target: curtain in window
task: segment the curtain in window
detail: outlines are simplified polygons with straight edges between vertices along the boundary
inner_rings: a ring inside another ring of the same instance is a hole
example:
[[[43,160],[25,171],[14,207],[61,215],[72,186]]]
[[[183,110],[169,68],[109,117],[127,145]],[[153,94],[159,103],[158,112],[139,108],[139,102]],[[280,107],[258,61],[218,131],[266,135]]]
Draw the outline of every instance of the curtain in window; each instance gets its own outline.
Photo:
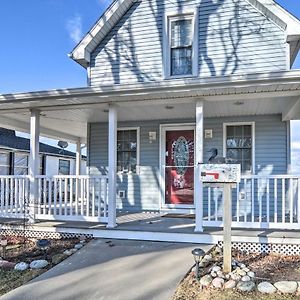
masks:
[[[171,21],[171,75],[185,75],[192,74],[192,20],[190,19],[182,20]]]

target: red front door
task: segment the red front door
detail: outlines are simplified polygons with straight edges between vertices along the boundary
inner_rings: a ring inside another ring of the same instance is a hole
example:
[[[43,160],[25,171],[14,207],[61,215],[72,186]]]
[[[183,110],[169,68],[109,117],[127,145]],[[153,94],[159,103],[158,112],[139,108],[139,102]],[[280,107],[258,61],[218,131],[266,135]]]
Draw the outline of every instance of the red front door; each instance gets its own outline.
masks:
[[[194,130],[181,130],[177,131],[166,131],[166,155],[165,184],[165,204],[179,204],[192,205],[194,202]]]

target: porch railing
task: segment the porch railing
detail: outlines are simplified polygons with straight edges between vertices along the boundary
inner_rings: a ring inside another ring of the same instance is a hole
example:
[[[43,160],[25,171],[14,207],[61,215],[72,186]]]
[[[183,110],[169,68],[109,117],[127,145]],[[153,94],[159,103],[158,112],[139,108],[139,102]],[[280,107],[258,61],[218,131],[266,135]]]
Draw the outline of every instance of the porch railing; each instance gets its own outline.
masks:
[[[251,175],[247,176],[242,176],[242,180],[232,192],[232,199],[233,227],[248,228],[300,229],[300,176],[286,175],[272,175],[268,176]],[[204,226],[222,226],[223,206],[223,195],[222,190],[216,188],[204,187]]]
[[[18,218],[23,217],[26,210],[26,206],[29,202],[29,186],[30,176],[0,176],[0,217],[14,218]]]
[[[107,214],[108,202],[107,192],[108,186],[107,184],[108,180],[107,176],[54,176],[50,177],[44,176],[37,176],[38,184],[38,197],[36,205],[37,214],[35,215],[36,219],[86,221],[107,222],[108,217]],[[30,180],[30,176],[0,176],[0,216],[5,217],[18,218],[26,216],[28,214],[30,194],[29,186]]]

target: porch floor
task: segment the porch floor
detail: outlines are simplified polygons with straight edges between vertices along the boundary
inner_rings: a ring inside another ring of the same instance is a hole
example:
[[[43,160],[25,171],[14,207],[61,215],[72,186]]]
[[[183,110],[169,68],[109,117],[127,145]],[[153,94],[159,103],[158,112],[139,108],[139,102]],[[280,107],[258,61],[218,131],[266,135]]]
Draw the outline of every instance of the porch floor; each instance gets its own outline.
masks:
[[[161,240],[181,242],[215,243],[222,240],[223,236],[223,228],[206,227],[203,232],[194,232],[195,224],[195,220],[191,218],[179,217],[168,217],[161,213],[155,212],[145,212],[143,213],[120,213],[117,217],[117,227],[113,229],[107,229],[105,224],[80,221],[74,221],[42,220],[31,226],[27,229],[38,231],[64,232],[93,234],[94,237],[152,240]],[[300,244],[300,230],[258,229],[232,228],[232,242],[251,242],[287,244]],[[0,218],[1,229],[16,227],[21,227],[24,221],[23,219],[16,219]]]

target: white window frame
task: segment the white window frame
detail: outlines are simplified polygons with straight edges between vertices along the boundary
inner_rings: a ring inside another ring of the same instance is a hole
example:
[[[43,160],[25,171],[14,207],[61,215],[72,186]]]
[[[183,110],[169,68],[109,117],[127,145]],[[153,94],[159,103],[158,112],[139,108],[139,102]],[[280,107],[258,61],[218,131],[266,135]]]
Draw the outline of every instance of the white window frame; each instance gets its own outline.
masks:
[[[10,167],[11,169],[10,160],[10,153],[9,151],[5,151],[1,150],[0,153],[0,155],[3,154],[8,156],[8,165],[4,165],[0,164],[0,167],[3,167],[8,169],[7,175],[10,175]]]
[[[59,174],[60,176],[60,162],[61,160],[66,161],[70,162],[69,163],[69,174],[65,175],[61,175],[64,176],[67,176],[72,174],[71,169],[71,162],[72,160],[68,158],[59,157],[58,160],[58,170],[57,174]]]
[[[164,20],[163,41],[163,77],[166,79],[170,79],[183,78],[194,77],[198,76],[198,47],[199,49],[198,38],[199,33],[198,26],[198,7],[193,10],[189,10],[185,11],[185,10],[180,13],[176,12],[168,12],[165,16]],[[184,19],[192,19],[192,74],[182,75],[171,75],[171,27],[170,25],[172,21],[181,20]]]
[[[119,171],[116,173],[121,174],[139,174],[140,164],[140,127],[119,127],[118,126],[117,131],[136,130],[137,134],[137,141],[136,158],[137,162],[136,167],[136,172],[129,171],[131,172]],[[116,156],[117,154],[117,148],[116,150]]]
[[[230,122],[228,123],[223,123],[223,156],[226,157],[227,155],[227,147],[226,143],[227,139],[227,126],[236,126],[251,125],[251,137],[252,143],[251,156],[252,154],[251,160],[252,158],[251,174],[255,175],[255,169],[256,171],[255,164],[255,122]]]
[[[29,172],[29,156],[28,152],[16,151],[15,153],[14,151],[13,158],[13,171],[12,171],[15,176],[16,174],[15,170],[16,168],[19,169],[25,169],[26,167],[27,171],[26,173],[28,176]],[[26,156],[27,156],[27,165],[25,166],[16,166],[15,162],[16,156],[17,155],[20,154]]]

